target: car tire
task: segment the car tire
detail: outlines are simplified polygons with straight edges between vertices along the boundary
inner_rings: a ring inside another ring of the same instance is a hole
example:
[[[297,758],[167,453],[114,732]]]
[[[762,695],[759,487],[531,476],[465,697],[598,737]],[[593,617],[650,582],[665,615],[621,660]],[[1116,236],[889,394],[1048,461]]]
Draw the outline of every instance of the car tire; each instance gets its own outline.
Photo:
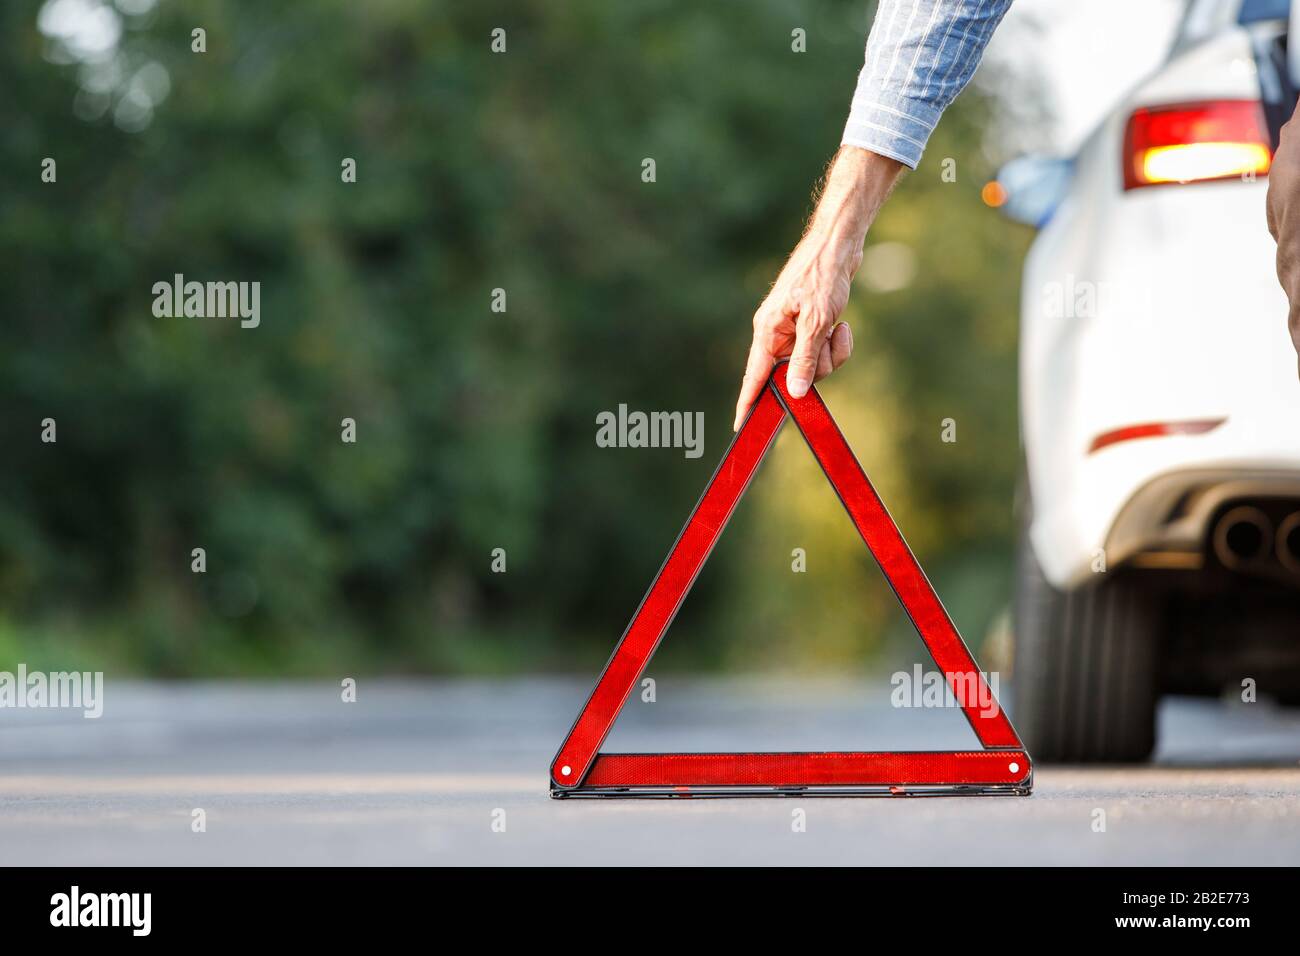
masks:
[[[1123,570],[1104,573],[1099,581],[1067,592],[1054,588],[1044,576],[1023,523],[1018,547],[1016,598],[1014,606],[1014,721],[1033,760],[1042,763],[1091,762],[1141,762],[1154,750],[1157,706],[1156,665],[1157,606],[1153,594]]]

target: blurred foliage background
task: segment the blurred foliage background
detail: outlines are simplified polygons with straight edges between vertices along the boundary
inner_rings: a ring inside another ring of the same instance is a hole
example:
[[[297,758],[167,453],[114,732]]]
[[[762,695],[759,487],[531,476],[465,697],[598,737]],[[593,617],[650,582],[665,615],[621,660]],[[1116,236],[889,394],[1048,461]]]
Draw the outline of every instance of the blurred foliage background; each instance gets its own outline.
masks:
[[[159,676],[592,670],[605,659],[725,449],[753,311],[802,229],[812,187],[838,143],[873,10],[864,0],[476,2],[306,0],[273,4],[209,0],[16,0],[0,6],[0,295],[7,306],[0,347],[0,667],[107,669]],[[1004,608],[1010,576],[1011,499],[1018,467],[1015,346],[1019,263],[1030,237],[981,204],[990,104],[973,88],[959,99],[873,229],[849,311],[857,353],[822,391],[963,631],[977,646]],[[816,670],[864,667],[906,624],[797,434],[788,427],[696,587],[664,652],[671,667]],[[699,460],[672,449],[598,449],[595,417],[618,407],[705,412],[706,440]],[[179,272],[191,280],[260,281],[262,323],[152,316],[152,285]],[[792,548],[806,549],[808,573],[791,573]],[[342,418],[356,418],[357,443],[340,441]],[[40,441],[42,419],[57,420],[57,444]],[[191,572],[193,547],[206,549],[207,573]],[[807,30],[807,53],[791,52],[793,28]],[[43,158],[57,160],[57,183],[41,182]],[[506,29],[507,52],[490,52],[493,28]],[[491,572],[492,549],[506,549],[507,573]],[[342,160],[356,159],[357,182],[341,182]],[[507,290],[507,312],[490,311],[495,288]],[[206,30],[206,53],[191,52],[194,28]],[[945,418],[956,421],[957,442],[940,440]],[[645,157],[656,159],[656,182],[640,178]]]

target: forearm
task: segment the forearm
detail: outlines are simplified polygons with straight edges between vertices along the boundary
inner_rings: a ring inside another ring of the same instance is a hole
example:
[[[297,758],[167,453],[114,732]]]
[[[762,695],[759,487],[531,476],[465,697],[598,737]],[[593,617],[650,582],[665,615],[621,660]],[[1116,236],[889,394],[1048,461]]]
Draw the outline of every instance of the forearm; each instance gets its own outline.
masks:
[[[846,267],[851,275],[860,264],[865,236],[900,175],[904,165],[895,160],[854,146],[842,146],[829,169],[802,242],[824,251]]]

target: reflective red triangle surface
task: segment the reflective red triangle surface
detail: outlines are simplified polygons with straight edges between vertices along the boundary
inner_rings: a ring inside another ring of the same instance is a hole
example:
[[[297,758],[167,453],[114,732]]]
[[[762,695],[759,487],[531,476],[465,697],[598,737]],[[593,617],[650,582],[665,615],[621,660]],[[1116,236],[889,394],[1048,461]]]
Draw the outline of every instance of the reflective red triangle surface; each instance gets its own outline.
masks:
[[[848,794],[1029,793],[1032,778],[1030,760],[1001,706],[987,706],[995,698],[935,592],[814,387],[798,400],[786,388],[786,363],[777,365],[632,619],[550,767],[552,796],[671,796],[819,792]],[[605,754],[598,751],[788,415],[793,419],[950,686],[983,750],[930,752],[689,753],[673,754]]]

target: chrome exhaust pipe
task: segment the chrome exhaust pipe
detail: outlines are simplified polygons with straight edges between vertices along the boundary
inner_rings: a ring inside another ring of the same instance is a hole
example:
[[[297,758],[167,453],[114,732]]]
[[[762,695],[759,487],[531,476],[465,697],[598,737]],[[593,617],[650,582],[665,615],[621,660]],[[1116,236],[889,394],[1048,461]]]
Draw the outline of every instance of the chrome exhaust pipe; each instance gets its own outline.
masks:
[[[1274,540],[1273,528],[1269,518],[1259,509],[1252,506],[1239,506],[1228,511],[1220,518],[1215,527],[1213,537],[1213,548],[1220,562],[1226,567],[1236,570],[1248,569],[1262,560],[1272,548]]]
[[[1294,574],[1300,574],[1300,511],[1289,514],[1281,523],[1277,531],[1275,548],[1279,563],[1286,569]]]

